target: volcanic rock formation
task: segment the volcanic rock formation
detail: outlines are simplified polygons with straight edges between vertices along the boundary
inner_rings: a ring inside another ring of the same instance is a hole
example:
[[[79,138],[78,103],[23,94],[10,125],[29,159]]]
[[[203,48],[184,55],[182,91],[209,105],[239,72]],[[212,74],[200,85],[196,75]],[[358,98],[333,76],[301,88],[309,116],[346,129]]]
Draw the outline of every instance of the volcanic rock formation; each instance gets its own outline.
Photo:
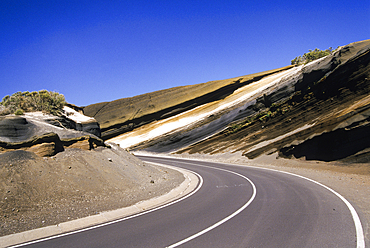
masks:
[[[19,149],[33,152],[42,157],[47,156],[52,156],[64,150],[64,148],[78,148],[86,150],[94,149],[98,146],[105,146],[104,142],[99,138],[100,134],[99,124],[92,118],[84,116],[71,108],[65,107],[66,116],[56,116],[45,114],[40,112],[34,113],[27,113],[22,116],[9,115],[0,117],[0,153]]]

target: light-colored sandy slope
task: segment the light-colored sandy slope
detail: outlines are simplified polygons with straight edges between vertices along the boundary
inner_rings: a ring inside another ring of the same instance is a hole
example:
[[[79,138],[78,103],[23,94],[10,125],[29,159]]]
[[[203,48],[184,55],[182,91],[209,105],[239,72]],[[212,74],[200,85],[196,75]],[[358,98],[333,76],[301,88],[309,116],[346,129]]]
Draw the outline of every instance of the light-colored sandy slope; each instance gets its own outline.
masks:
[[[274,88],[284,83],[286,78],[292,77],[298,73],[302,68],[302,66],[300,66],[265,77],[258,81],[242,87],[224,99],[206,104],[180,114],[170,118],[148,124],[143,126],[128,133],[126,133],[111,139],[109,141],[119,144],[121,147],[126,148],[154,138],[176,130],[184,128],[201,120],[209,116],[236,105],[245,102],[252,101],[263,94],[267,90]]]

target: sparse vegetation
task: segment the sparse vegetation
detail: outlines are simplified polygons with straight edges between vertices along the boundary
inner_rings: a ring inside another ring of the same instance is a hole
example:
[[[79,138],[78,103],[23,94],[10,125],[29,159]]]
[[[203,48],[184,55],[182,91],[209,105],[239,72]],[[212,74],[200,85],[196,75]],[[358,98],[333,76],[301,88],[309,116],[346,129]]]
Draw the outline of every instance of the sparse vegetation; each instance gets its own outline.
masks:
[[[296,65],[305,64],[315,60],[326,56],[332,53],[333,51],[332,47],[329,47],[331,48],[325,50],[321,50],[317,48],[314,50],[309,50],[309,52],[307,53],[305,53],[301,56],[299,56],[293,59],[291,62],[292,65]]]
[[[62,94],[55,92],[44,90],[29,92],[17,92],[10,96],[5,96],[2,100],[0,104],[0,115],[5,115],[13,113],[17,115],[21,115],[25,112],[40,111],[51,114],[56,115],[61,114],[63,108],[66,103],[65,98]]]
[[[23,115],[24,113],[22,109],[18,109],[13,113],[16,115]]]
[[[295,102],[291,100],[294,98],[292,96],[289,100],[279,103],[273,103],[269,108],[264,111],[262,111],[241,121],[240,122],[231,124],[224,132],[227,135],[229,135],[237,132],[245,128],[258,122],[263,123],[264,123],[273,118],[284,114],[292,109]]]
[[[324,75],[319,81],[310,83],[306,88],[295,92],[291,97],[283,101],[275,103],[272,103],[270,107],[244,119],[236,123],[232,123],[223,133],[227,135],[233,134],[245,128],[258,122],[262,123],[266,123],[271,119],[285,114],[290,111],[293,110],[296,105],[304,101],[309,101],[315,98],[318,99],[326,99],[331,97],[336,94],[335,90],[329,94],[327,88],[326,90],[325,85],[323,82],[328,78]]]

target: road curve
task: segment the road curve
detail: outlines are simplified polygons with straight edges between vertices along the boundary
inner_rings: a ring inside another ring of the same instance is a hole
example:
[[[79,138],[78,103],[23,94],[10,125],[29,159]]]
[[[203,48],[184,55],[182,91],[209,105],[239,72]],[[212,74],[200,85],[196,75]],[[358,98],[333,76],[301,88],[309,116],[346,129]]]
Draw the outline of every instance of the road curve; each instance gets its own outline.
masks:
[[[176,166],[191,170],[199,174],[202,178],[203,185],[196,193],[181,201],[155,211],[109,225],[69,235],[27,245],[27,247],[356,247],[356,228],[350,211],[347,206],[337,195],[325,188],[311,181],[287,174],[263,169],[206,162],[154,157],[139,157],[146,161]]]

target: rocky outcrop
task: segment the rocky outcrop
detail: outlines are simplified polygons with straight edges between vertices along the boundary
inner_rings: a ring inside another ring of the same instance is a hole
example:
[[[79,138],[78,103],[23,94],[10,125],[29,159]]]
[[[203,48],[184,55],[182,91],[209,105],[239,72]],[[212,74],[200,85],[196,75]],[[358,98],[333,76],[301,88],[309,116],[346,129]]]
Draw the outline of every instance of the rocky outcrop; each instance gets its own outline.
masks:
[[[21,116],[8,115],[0,117],[0,152],[10,151],[19,149],[33,152],[42,157],[49,156],[53,156],[67,148],[79,148],[85,150],[90,150],[100,146],[105,146],[104,142],[99,138],[100,134],[100,129],[99,125],[95,119],[85,116],[72,109],[66,109],[66,116],[55,116],[44,114],[40,112],[34,113],[27,113]]]
[[[59,152],[64,150],[62,143],[58,135],[54,133],[49,133],[39,136],[35,136],[31,139],[20,142],[6,142],[0,141],[0,152],[4,152],[21,149],[22,150],[29,150],[41,156],[52,156]]]
[[[305,158],[307,160],[333,161],[340,160],[348,162],[365,163],[370,163],[370,97],[366,97],[363,101],[357,102],[356,106],[348,111],[344,111],[344,114],[332,120],[332,125],[334,128],[328,129],[322,132],[313,132],[309,138],[301,140],[292,144],[287,144],[279,150],[280,156],[285,157]]]

